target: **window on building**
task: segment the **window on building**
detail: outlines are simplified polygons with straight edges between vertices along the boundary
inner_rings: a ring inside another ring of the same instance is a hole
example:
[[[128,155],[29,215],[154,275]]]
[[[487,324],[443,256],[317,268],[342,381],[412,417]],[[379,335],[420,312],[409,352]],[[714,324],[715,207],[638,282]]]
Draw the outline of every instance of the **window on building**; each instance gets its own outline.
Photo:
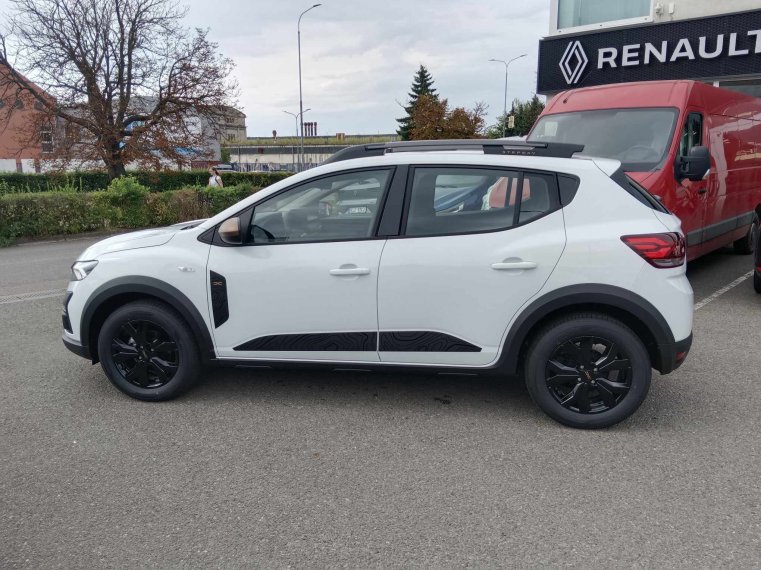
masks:
[[[557,29],[564,29],[601,23],[644,17],[650,15],[651,5],[651,0],[558,0],[558,8]]]
[[[41,151],[44,154],[51,154],[53,151],[53,132],[51,128],[44,127],[40,129],[40,133]]]
[[[64,132],[64,136],[67,144],[71,144],[81,142],[80,130],[79,126],[73,123],[66,123]]]
[[[16,99],[14,106],[17,109],[22,109],[24,108],[24,104],[22,100],[20,99]]]
[[[736,80],[720,81],[719,86],[722,88],[761,98],[761,79],[752,79],[750,80]]]

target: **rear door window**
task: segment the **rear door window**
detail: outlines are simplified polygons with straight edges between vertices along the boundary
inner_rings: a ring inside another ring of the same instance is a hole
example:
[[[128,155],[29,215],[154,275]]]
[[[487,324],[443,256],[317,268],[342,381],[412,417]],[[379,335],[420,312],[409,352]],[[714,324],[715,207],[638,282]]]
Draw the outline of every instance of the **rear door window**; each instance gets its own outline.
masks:
[[[455,168],[419,167],[415,168],[409,201],[405,236],[449,235],[502,230],[528,222],[557,208],[557,189],[554,174],[480,168]]]

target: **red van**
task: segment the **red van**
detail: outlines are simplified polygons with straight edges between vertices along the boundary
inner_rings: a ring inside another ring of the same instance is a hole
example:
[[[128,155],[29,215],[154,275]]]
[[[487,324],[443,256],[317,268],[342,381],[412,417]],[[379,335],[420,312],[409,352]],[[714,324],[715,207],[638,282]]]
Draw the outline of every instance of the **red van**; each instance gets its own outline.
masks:
[[[696,81],[656,81],[618,84],[577,89],[560,93],[549,102],[528,136],[530,141],[575,143],[584,145],[583,155],[618,159],[629,177],[661,199],[665,206],[681,219],[688,246],[688,260],[732,243],[739,253],[751,254],[757,241],[761,211],[761,99],[718,88]]]

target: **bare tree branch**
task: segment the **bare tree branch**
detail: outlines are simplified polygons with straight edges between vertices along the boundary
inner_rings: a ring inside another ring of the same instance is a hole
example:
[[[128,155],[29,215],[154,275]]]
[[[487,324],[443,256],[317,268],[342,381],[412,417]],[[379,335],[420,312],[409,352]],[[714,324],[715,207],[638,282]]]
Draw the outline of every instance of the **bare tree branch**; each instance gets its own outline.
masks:
[[[217,45],[209,41],[205,30],[189,30],[181,25],[186,12],[175,0],[12,0],[13,16],[0,35],[0,86],[9,85],[38,104],[41,125],[56,120],[56,158],[62,161],[101,161],[113,177],[122,174],[128,162],[149,163],[158,167],[170,163],[185,162],[204,153],[204,143],[210,132],[215,132],[236,101],[237,85],[230,76],[234,63],[219,54]],[[79,134],[75,140],[63,132]],[[5,105],[11,113],[13,105]]]

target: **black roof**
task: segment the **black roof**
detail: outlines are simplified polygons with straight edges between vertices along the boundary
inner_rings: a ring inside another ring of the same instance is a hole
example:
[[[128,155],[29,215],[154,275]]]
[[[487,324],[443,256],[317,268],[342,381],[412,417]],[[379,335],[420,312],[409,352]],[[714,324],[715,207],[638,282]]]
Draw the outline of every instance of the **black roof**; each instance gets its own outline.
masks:
[[[464,139],[460,140],[426,140],[367,144],[348,147],[331,156],[324,164],[365,157],[380,156],[391,153],[406,152],[423,152],[465,150],[482,150],[484,154],[523,156],[537,156],[561,158],[570,158],[576,153],[583,151],[584,145],[561,143],[553,143],[518,141],[509,141],[494,139]]]

